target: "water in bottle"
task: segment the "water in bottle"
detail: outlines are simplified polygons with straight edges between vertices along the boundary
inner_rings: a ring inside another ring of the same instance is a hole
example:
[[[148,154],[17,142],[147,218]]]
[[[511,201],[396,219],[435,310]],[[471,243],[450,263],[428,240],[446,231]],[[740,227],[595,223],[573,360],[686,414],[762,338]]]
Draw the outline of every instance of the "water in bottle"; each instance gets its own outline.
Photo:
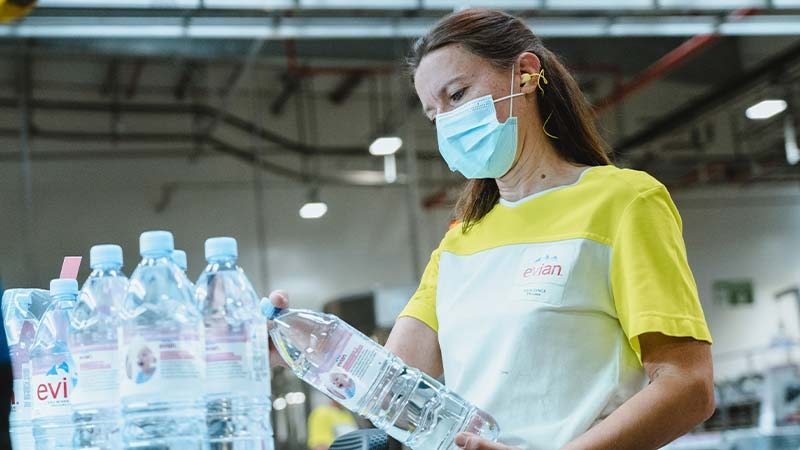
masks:
[[[262,303],[262,312],[272,323],[269,333],[279,353],[296,375],[350,410],[367,418],[374,424],[405,445],[415,450],[455,450],[454,439],[456,434],[463,431],[474,433],[491,440],[497,440],[499,427],[491,416],[444,387],[441,383],[418,370],[407,366],[396,356],[337,317],[312,311],[276,308],[265,299]]]
[[[120,308],[128,286],[128,280],[122,272],[123,256],[121,247],[117,245],[96,245],[90,249],[90,266],[92,271],[82,288],[75,308],[70,315],[70,352],[78,367],[79,383],[72,392],[71,399],[73,409],[74,437],[73,442],[75,449],[92,449],[115,450],[121,446],[119,427],[120,423],[118,385],[119,379],[118,329]]]
[[[212,450],[269,450],[273,448],[270,415],[270,377],[268,357],[268,340],[266,324],[259,312],[259,299],[245,273],[237,264],[238,249],[236,239],[228,237],[209,238],[205,243],[205,256],[208,264],[196,283],[196,302],[203,312],[206,335],[206,397],[208,436]]]
[[[33,403],[32,418],[36,450],[71,450],[73,437],[72,412],[70,401],[72,392],[78,383],[77,367],[68,349],[69,315],[75,306],[78,293],[78,281],[71,279],[53,279],[50,284],[51,303],[41,319],[36,332],[31,352],[31,391]]]
[[[143,259],[130,277],[130,284],[121,310],[120,345],[120,383],[119,387],[123,421],[123,443],[126,448],[143,449],[195,450],[204,448],[204,438],[206,434],[204,392],[205,367],[204,352],[205,346],[202,316],[194,303],[189,281],[183,272],[171,259],[174,246],[172,234],[165,231],[150,231],[140,235],[140,252]]]
[[[2,299],[2,315],[4,319],[5,332],[12,364],[13,373],[11,407],[9,418],[10,430],[10,436],[13,448],[18,449],[34,449],[34,442],[32,428],[32,404],[30,354],[39,320],[36,312],[46,308],[50,301],[50,296],[48,290],[36,289],[11,289],[4,291]]]

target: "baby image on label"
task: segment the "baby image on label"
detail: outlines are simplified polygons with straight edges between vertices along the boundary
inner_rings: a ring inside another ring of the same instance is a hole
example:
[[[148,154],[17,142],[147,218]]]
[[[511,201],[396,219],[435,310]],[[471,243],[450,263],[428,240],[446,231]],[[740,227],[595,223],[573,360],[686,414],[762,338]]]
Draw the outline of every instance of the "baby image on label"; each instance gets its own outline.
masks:
[[[566,241],[547,245],[533,245],[526,249],[516,270],[514,283],[515,287],[515,298],[519,300],[530,300],[556,304],[561,302],[565,286],[575,262],[577,250],[575,241]]]
[[[141,342],[130,345],[126,358],[126,375],[132,381],[137,384],[142,384],[148,382],[156,372],[157,368],[157,358],[153,350],[146,343]]]
[[[323,380],[327,392],[334,396],[336,398],[343,401],[354,397],[356,393],[356,383],[346,372],[335,370],[323,375]]]

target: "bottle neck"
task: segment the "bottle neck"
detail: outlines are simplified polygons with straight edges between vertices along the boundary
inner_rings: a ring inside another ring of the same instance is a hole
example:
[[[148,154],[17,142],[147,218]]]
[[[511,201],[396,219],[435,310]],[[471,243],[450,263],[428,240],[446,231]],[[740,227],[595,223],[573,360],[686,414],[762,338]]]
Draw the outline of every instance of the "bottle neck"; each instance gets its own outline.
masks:
[[[107,264],[96,264],[91,266],[92,272],[120,272],[122,268],[122,264],[109,263]]]
[[[77,301],[77,294],[58,294],[52,296],[53,304],[56,305],[61,305],[66,304]]]
[[[147,261],[148,260],[156,261],[160,260],[165,259],[171,260],[171,252],[153,252],[151,253],[142,254],[142,256],[143,260]]]
[[[213,257],[207,258],[207,263],[213,265],[217,265],[225,267],[235,267],[237,264],[237,259],[234,257],[230,257],[225,256],[221,257]]]

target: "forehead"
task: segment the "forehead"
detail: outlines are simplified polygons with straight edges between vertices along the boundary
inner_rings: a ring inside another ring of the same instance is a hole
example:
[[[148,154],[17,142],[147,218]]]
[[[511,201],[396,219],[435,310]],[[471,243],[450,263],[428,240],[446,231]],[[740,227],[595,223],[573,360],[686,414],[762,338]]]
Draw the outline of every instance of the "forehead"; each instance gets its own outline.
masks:
[[[465,49],[461,45],[455,44],[443,47],[433,51],[423,57],[414,75],[415,88],[421,99],[425,96],[436,95],[441,88],[450,80],[457,76],[472,76],[490,73],[496,70],[489,62]]]

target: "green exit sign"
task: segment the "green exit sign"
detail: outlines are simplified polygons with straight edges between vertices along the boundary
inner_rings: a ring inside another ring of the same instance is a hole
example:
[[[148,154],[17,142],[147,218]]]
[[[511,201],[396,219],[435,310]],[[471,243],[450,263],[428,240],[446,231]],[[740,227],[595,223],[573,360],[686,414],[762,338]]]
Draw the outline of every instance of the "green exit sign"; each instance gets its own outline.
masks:
[[[734,306],[741,305],[750,305],[754,303],[753,286],[752,280],[746,279],[739,279],[735,280],[718,280],[713,282],[712,289],[715,304],[725,304]]]

